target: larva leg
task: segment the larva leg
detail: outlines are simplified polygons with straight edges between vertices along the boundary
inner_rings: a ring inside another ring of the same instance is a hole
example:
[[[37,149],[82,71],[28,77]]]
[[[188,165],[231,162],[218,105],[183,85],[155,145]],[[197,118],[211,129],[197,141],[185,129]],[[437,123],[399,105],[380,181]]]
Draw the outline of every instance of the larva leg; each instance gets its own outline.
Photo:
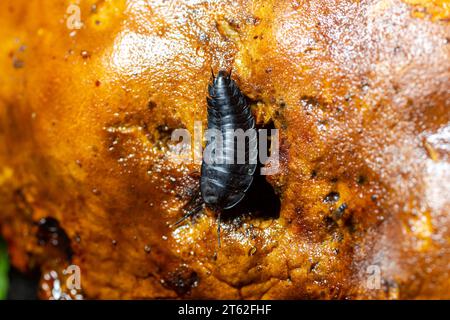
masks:
[[[220,234],[221,228],[221,212],[218,213],[217,224],[217,230],[218,244],[218,248],[220,248],[221,244]]]
[[[173,227],[178,225],[184,221],[188,218],[202,210],[204,204],[201,195],[199,191],[189,202],[184,208],[188,208],[183,211],[187,213],[173,224],[169,227]]]

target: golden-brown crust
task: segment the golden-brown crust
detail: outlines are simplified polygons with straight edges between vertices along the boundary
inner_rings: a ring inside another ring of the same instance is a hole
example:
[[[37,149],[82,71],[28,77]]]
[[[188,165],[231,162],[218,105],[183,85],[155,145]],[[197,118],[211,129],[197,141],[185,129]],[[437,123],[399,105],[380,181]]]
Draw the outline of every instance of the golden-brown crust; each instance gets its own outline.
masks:
[[[448,1],[324,1],[204,1],[80,1],[83,28],[71,31],[66,25],[70,1],[15,1],[0,1],[0,227],[9,244],[13,264],[21,269],[61,270],[69,263],[65,245],[38,242],[41,218],[54,217],[68,236],[73,263],[81,267],[83,294],[89,298],[353,298],[450,298],[449,265],[450,260],[449,181],[450,34]],[[178,164],[170,156],[168,138],[172,128],[192,128],[199,119],[205,126],[207,86],[212,69],[229,68],[245,94],[251,99],[258,124],[279,127],[281,139],[281,172],[267,177],[282,202],[278,218],[239,214],[224,221],[221,248],[215,260],[216,240],[215,215],[209,211],[178,227],[170,228],[198,185],[198,164]],[[381,272],[381,289],[371,289],[366,285],[377,266]]]

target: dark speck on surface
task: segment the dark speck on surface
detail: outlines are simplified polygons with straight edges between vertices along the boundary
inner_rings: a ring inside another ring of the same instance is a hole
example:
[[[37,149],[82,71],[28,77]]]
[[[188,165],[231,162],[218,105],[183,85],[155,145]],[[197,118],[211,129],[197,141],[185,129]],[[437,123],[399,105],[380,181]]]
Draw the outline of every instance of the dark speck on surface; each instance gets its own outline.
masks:
[[[85,59],[89,58],[90,56],[89,52],[85,50],[82,50],[81,53],[82,58]]]
[[[15,69],[19,69],[24,67],[24,61],[21,60],[16,58],[13,58],[13,66]]]
[[[339,193],[333,191],[329,193],[329,194],[325,196],[324,201],[326,203],[334,203],[338,201],[340,197]]]

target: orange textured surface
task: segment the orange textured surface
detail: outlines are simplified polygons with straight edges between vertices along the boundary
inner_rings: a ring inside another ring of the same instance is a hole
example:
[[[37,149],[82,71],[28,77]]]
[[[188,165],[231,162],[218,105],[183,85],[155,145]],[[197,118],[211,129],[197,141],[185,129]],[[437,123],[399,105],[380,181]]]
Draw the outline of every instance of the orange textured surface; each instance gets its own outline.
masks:
[[[80,30],[68,29],[70,1],[7,0],[0,2],[0,225],[3,236],[7,239],[13,265],[23,270],[57,271],[72,263],[81,267],[83,295],[88,298],[312,298],[316,299],[347,298],[450,298],[450,112],[450,21],[448,1],[327,1],[323,0],[303,1],[174,1],[79,1],[82,25]],[[179,227],[170,228],[198,185],[198,164],[180,165],[170,159],[170,130],[194,127],[194,121],[206,122],[206,95],[212,69],[233,68],[233,77],[251,100],[259,126],[273,124],[281,134],[281,173],[267,178],[282,203],[279,216],[265,216],[263,212],[239,212],[223,221],[222,246],[216,258],[216,216],[207,210]],[[367,283],[373,265],[381,271],[381,288],[369,289]],[[44,218],[59,223],[60,232],[49,232],[38,223]],[[49,297],[48,286],[43,286],[41,297]]]

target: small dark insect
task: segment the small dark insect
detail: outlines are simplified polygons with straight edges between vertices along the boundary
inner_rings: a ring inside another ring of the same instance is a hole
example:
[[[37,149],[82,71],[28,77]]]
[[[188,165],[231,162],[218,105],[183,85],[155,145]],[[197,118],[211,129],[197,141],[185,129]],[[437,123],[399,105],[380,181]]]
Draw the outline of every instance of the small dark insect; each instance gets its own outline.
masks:
[[[206,146],[206,151],[211,143],[222,144],[222,153],[216,154],[217,146],[211,149],[211,157],[215,159],[211,162],[206,162],[204,157],[202,162],[200,187],[202,201],[218,214],[218,242],[220,247],[220,217],[222,212],[235,206],[244,198],[253,181],[253,177],[257,167],[256,161],[257,155],[257,137],[255,127],[255,120],[244,96],[229,73],[221,70],[216,76],[212,75],[212,83],[208,87],[209,96],[207,100],[208,106],[208,130],[215,130],[221,134],[221,142],[210,140]],[[240,144],[235,138],[235,132],[238,128],[250,134]],[[199,210],[198,209],[187,213],[176,225]],[[243,161],[238,161],[239,152],[243,157]]]

